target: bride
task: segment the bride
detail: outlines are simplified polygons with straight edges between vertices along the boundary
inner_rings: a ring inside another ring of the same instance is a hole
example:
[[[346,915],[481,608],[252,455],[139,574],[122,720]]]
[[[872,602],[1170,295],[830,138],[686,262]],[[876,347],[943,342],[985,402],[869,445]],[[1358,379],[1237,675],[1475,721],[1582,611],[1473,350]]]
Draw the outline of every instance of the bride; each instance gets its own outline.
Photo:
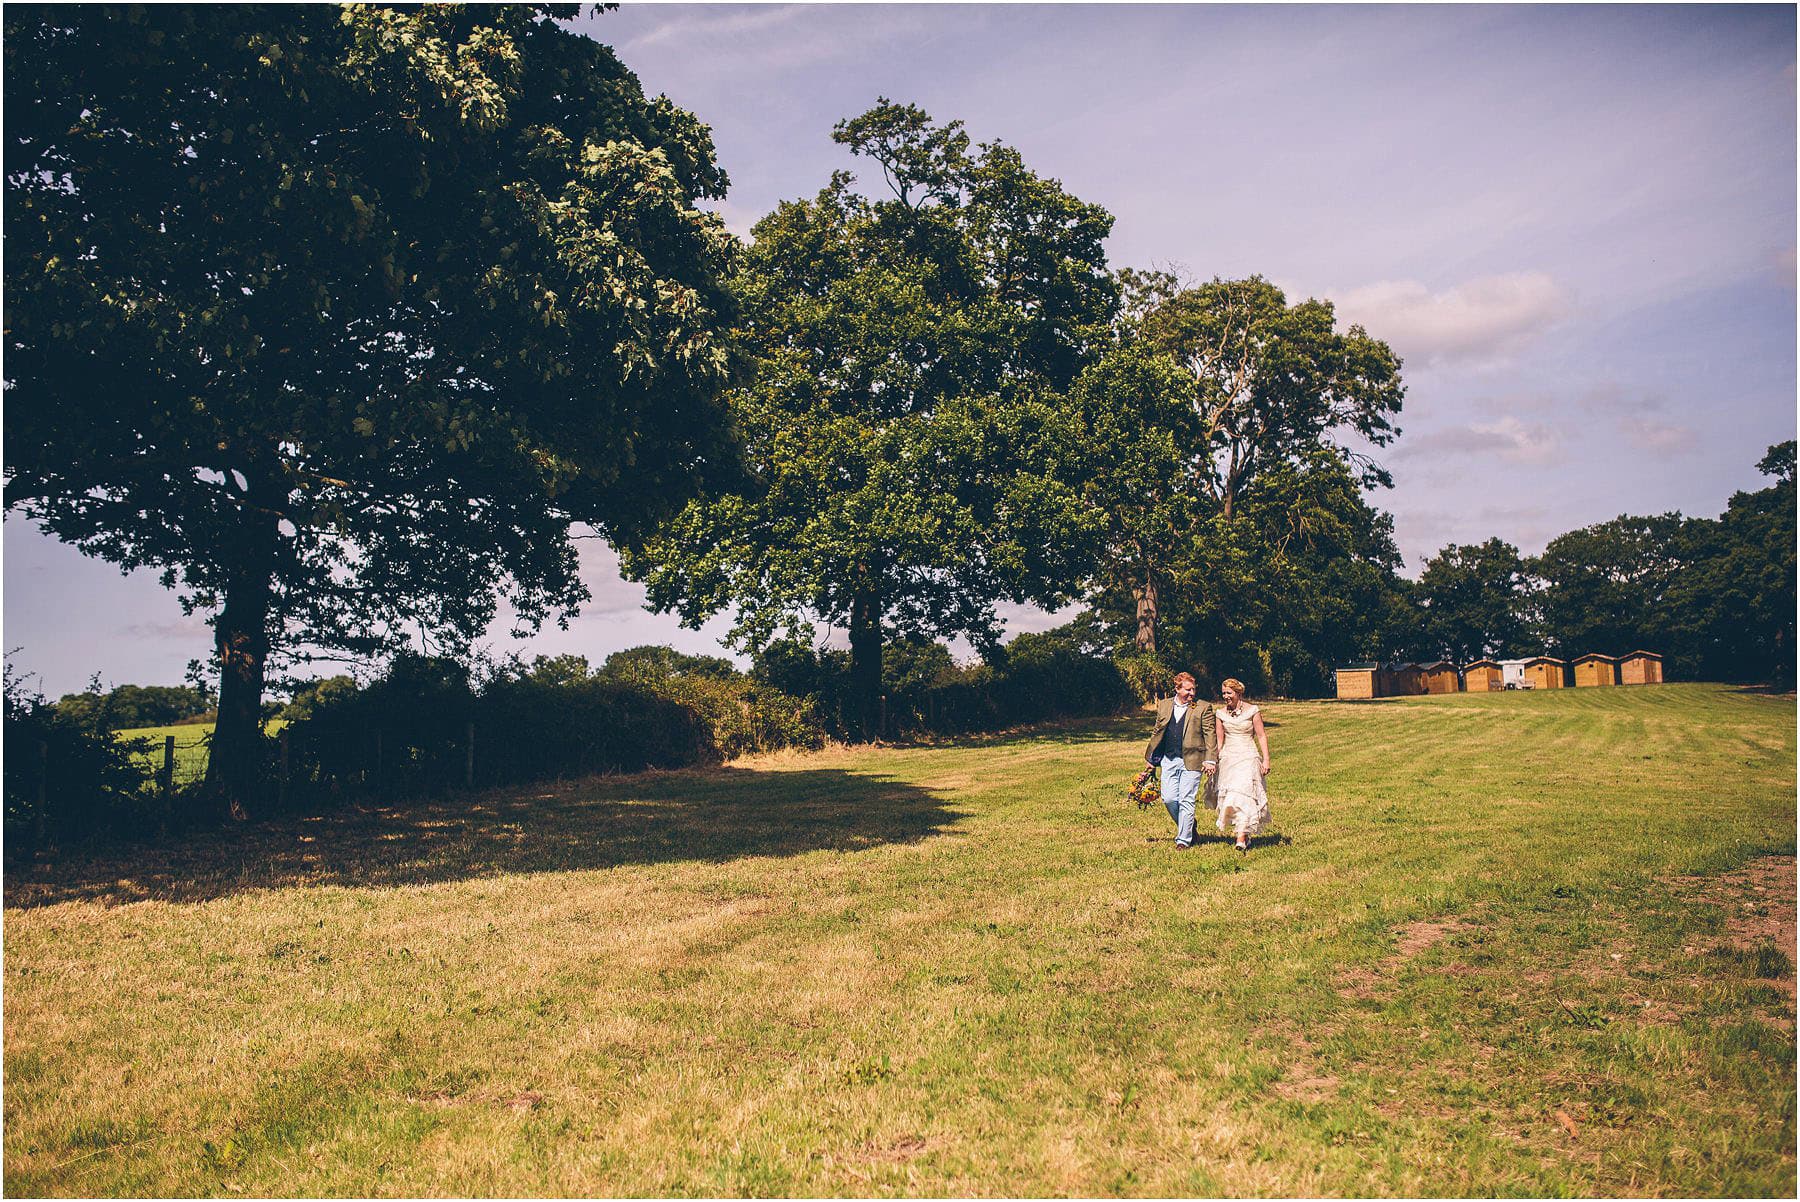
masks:
[[[1259,708],[1244,700],[1244,684],[1235,678],[1228,678],[1220,685],[1223,704],[1214,708],[1220,749],[1216,785],[1218,805],[1217,830],[1222,834],[1232,830],[1238,852],[1247,852],[1249,839],[1267,826],[1270,816],[1264,780],[1270,769],[1268,744]]]

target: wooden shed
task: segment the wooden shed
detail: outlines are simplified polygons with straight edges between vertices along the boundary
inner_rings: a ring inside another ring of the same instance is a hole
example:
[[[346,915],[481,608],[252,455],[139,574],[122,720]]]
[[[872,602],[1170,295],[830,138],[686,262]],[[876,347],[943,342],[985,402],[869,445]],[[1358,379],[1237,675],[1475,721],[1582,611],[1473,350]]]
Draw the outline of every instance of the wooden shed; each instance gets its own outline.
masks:
[[[1552,657],[1539,656],[1528,659],[1523,666],[1524,680],[1528,686],[1537,689],[1560,689],[1566,687],[1566,661]]]
[[[1344,665],[1336,669],[1337,695],[1339,699],[1371,699],[1380,695],[1377,690],[1379,672],[1378,665],[1370,663]]]
[[[1406,696],[1425,693],[1422,669],[1418,664],[1408,663],[1392,665],[1378,673],[1376,685],[1379,696]]]
[[[1612,657],[1597,653],[1588,653],[1572,661],[1575,687],[1588,687],[1611,686],[1617,683],[1618,671],[1617,661]]]
[[[1504,689],[1502,666],[1498,662],[1490,659],[1483,659],[1465,665],[1463,669],[1464,688],[1469,692],[1500,691]]]
[[[1454,693],[1460,691],[1461,686],[1459,676],[1455,665],[1447,661],[1439,661],[1422,665],[1419,670],[1423,691],[1430,694]]]
[[[1625,685],[1662,683],[1662,656],[1652,652],[1638,650],[1621,657],[1618,662],[1618,683]]]

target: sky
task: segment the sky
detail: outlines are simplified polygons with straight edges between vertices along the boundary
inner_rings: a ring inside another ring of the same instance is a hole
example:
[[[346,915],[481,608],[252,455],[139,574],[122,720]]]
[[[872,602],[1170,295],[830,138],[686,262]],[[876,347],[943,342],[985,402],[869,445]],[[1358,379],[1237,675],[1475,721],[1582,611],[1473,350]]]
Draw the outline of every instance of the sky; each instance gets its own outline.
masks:
[[[630,5],[572,23],[615,49],[651,94],[663,93],[707,122],[732,186],[719,211],[739,235],[780,201],[814,195],[834,170],[859,166],[830,139],[831,126],[886,97],[965,124],[973,139],[1015,145],[1031,168],[1116,216],[1108,251],[1113,266],[1174,268],[1196,281],[1261,274],[1298,299],[1323,298],[1402,355],[1407,393],[1397,442],[1377,453],[1396,483],[1368,499],[1391,515],[1409,576],[1444,545],[1501,537],[1531,555],[1557,534],[1627,513],[1716,516],[1734,491],[1762,486],[1754,465],[1770,445],[1796,436],[1796,127],[1794,6]],[[4,642],[11,664],[54,698],[87,682],[178,684],[188,660],[210,655],[210,630],[145,573],[125,577],[7,516],[4,531]],[[611,549],[585,541],[582,571],[595,598],[570,625],[519,644],[496,623],[495,653],[605,655],[644,642],[719,655],[724,618],[693,632],[642,609],[642,589],[619,578]],[[1002,606],[1010,630],[1044,629],[1062,617]]]

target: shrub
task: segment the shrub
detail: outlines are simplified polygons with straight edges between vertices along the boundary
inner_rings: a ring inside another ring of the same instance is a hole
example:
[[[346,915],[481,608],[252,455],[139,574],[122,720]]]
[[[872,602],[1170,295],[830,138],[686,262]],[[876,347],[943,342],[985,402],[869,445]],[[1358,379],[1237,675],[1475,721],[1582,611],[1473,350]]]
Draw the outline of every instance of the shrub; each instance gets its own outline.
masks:
[[[1172,689],[1172,677],[1179,670],[1170,666],[1154,653],[1133,651],[1117,656],[1114,661],[1129,696],[1138,704],[1148,703],[1169,695]]]
[[[331,677],[305,681],[296,686],[287,705],[281,708],[277,716],[289,722],[297,722],[311,717],[321,707],[353,695],[358,687],[354,679],[347,675],[336,675]]]
[[[290,778],[315,789],[336,790],[368,784],[392,792],[437,792],[467,780],[470,727],[475,738],[473,783],[480,786],[715,762],[750,751],[793,745],[817,746],[823,737],[807,703],[737,674],[727,661],[685,656],[666,648],[636,648],[594,673],[580,656],[565,656],[502,664],[477,686],[466,667],[453,661],[410,657],[396,658],[385,675],[364,689],[320,689],[311,694],[305,715],[290,725]]]
[[[40,837],[57,841],[115,833],[142,834],[153,828],[160,814],[149,776],[136,754],[145,749],[138,743],[116,740],[95,717],[103,712],[101,705],[68,709],[47,703],[42,694],[26,689],[7,666],[4,679],[4,743],[9,760],[5,778],[5,836],[10,850],[30,852]]]
[[[788,638],[772,642],[756,656],[750,675],[752,682],[800,700],[806,704],[813,722],[829,735],[841,738],[847,733],[843,717],[848,699],[850,658],[846,651],[816,648],[804,640]]]
[[[170,725],[202,720],[211,712],[211,699],[205,691],[193,687],[121,685],[109,691],[101,691],[97,676],[85,692],[65,695],[55,703],[55,709],[92,730],[115,730]]]
[[[1135,695],[1126,677],[1111,659],[1091,654],[1066,628],[1046,632],[1021,634],[1005,646],[1004,670],[997,675],[993,686],[997,707],[1013,722],[1117,712],[1131,702]]]

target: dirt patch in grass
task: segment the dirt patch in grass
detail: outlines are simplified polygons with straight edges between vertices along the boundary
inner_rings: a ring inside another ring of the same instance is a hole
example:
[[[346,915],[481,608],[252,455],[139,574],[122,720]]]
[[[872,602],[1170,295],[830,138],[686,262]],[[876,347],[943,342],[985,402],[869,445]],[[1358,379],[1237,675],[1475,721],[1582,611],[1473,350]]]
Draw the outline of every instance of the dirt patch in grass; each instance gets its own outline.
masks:
[[[524,1113],[536,1108],[543,1101],[543,1095],[535,1091],[477,1091],[470,1093],[457,1093],[449,1090],[439,1089],[408,1098],[413,1102],[438,1108],[451,1108],[470,1105],[491,1105],[510,1110],[516,1113]]]
[[[1420,921],[1409,924],[1401,930],[1397,941],[1396,956],[1403,959],[1410,958],[1430,948],[1463,925],[1459,920],[1444,921]]]
[[[1321,1102],[1336,1095],[1340,1082],[1339,1078],[1333,1074],[1278,1081],[1272,1088],[1277,1095],[1290,1100],[1309,1102]]]
[[[1765,939],[1780,947],[1794,947],[1796,933],[1796,859],[1790,856],[1760,858],[1727,878],[1738,892],[1751,895],[1738,899],[1735,907],[1727,909],[1726,924],[1731,941],[1740,948],[1752,947]]]
[[[1725,938],[1706,953],[1739,963],[1745,978],[1783,990],[1791,1000],[1795,993],[1794,963],[1791,957],[1796,938],[1796,861],[1794,856],[1765,856],[1754,859],[1741,868],[1713,877],[1679,876],[1667,881],[1682,898],[1718,907],[1723,920]]]
[[[1416,920],[1400,928],[1396,933],[1395,950],[1379,964],[1371,968],[1354,968],[1341,971],[1336,976],[1336,991],[1343,997],[1359,1000],[1385,1000],[1391,996],[1394,979],[1405,964],[1471,924],[1462,919]],[[1457,962],[1438,971],[1459,976],[1473,970]]]
[[[1680,876],[1669,882],[1687,898],[1717,905],[1723,910],[1729,944],[1746,950],[1768,940],[1780,947],[1793,947],[1796,929],[1796,860],[1794,856],[1764,856],[1753,860],[1740,869],[1714,877]]]
[[[886,1142],[871,1140],[861,1146],[860,1151],[865,1160],[880,1163],[904,1163],[930,1151],[935,1147],[934,1141],[918,1135],[908,1135]]]

